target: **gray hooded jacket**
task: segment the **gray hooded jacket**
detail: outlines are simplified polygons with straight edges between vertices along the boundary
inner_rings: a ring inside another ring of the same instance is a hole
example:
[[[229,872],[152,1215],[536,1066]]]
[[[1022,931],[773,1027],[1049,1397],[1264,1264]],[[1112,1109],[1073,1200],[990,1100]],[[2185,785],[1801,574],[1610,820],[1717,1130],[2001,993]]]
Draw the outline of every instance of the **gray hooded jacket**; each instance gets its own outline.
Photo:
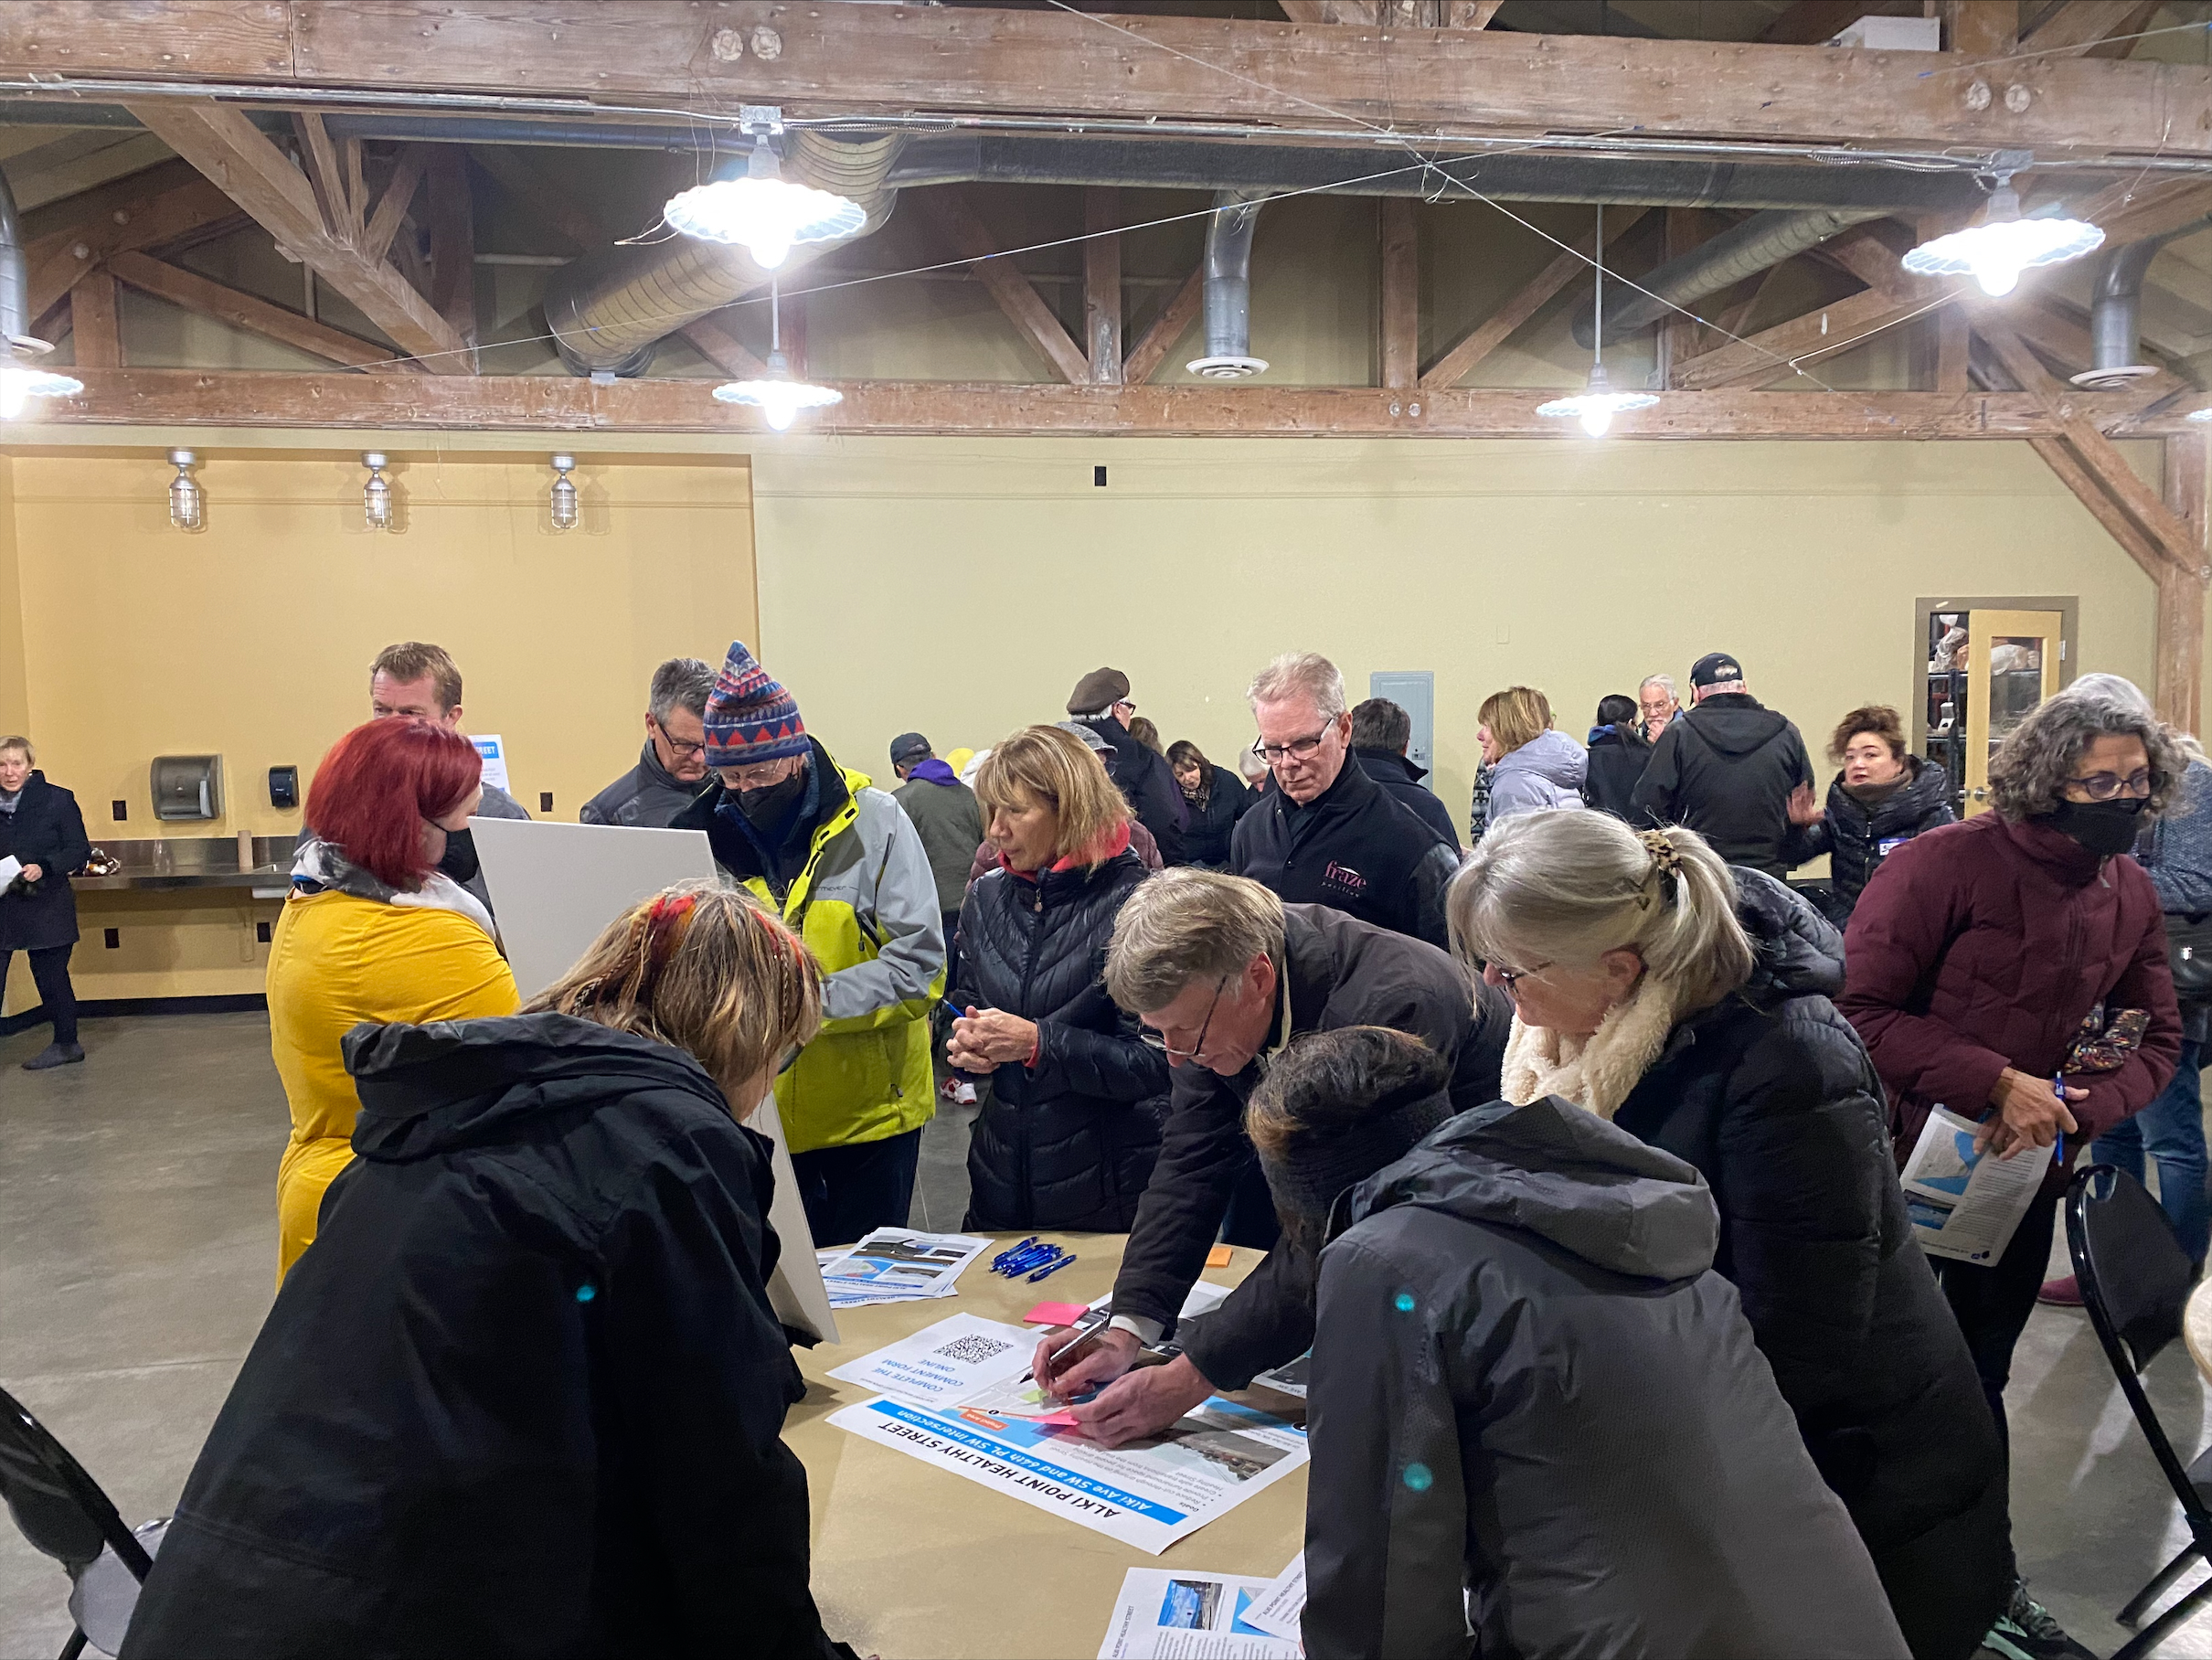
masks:
[[[1308,1656],[1468,1656],[1510,1660],[1551,1656],[1905,1656],[1909,1652],[1851,1518],[1817,1474],[1728,1283],[1711,1270],[1719,1227],[1710,1193],[1694,1167],[1554,1097],[1516,1109],[1502,1103],[1460,1114],[1338,1202],[1336,1238],[1323,1250],[1308,1410],[1312,1447],[1303,1638]]]
[[[1549,729],[1521,747],[1504,755],[1493,769],[1487,821],[1492,824],[1515,814],[1547,807],[1583,807],[1582,790],[1589,759],[1583,748],[1564,733]]]

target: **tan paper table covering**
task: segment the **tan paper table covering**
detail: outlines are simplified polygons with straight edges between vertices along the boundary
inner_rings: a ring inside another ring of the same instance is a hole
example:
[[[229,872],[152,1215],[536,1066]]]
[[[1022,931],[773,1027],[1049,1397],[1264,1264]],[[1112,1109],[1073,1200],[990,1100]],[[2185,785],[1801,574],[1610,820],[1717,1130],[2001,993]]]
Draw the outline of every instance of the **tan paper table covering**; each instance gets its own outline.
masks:
[[[1039,1301],[1087,1302],[1111,1289],[1125,1236],[1046,1234],[1079,1260],[1035,1286],[989,1272],[989,1258],[1026,1235],[1007,1234],[962,1274],[957,1297],[838,1311],[843,1344],[795,1351],[810,1389],[788,1417],[784,1439],[807,1466],[812,1510],[814,1591],[830,1634],[886,1660],[1090,1660],[1097,1654],[1126,1569],[1183,1567],[1266,1577],[1278,1573],[1302,1546],[1307,1480],[1302,1468],[1156,1557],[826,1423],[831,1413],[873,1396],[858,1386],[826,1378],[826,1372],[959,1312],[1014,1324]],[[1239,1282],[1264,1253],[1239,1247],[1229,1267],[1202,1276],[1227,1286]],[[1303,1402],[1260,1389],[1243,1399],[1301,1422]]]

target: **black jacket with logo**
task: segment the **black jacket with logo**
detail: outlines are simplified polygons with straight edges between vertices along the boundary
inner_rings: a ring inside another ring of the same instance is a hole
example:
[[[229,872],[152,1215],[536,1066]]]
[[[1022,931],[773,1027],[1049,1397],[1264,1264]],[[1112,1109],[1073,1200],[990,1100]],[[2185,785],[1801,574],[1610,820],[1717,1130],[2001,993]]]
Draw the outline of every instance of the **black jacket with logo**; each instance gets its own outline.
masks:
[[[1782,878],[1790,867],[1789,849],[1792,830],[1787,814],[1788,798],[1799,785],[1813,782],[1812,768],[1802,736],[1791,721],[1744,693],[1713,695],[1673,722],[1660,737],[1632,795],[1633,822],[1684,825],[1706,838],[1725,861]]]
[[[1459,838],[1450,813],[1434,793],[1420,782],[1429,772],[1396,751],[1376,748],[1360,748],[1353,750],[1353,761],[1393,799],[1430,827],[1446,843],[1457,849]]]
[[[1285,902],[1324,905],[1357,919],[1442,947],[1448,943],[1442,897],[1460,863],[1456,843],[1447,846],[1430,827],[1398,803],[1349,755],[1332,786],[1304,805],[1291,801],[1279,788],[1269,792],[1238,824],[1232,841],[1230,869],[1275,891]]]

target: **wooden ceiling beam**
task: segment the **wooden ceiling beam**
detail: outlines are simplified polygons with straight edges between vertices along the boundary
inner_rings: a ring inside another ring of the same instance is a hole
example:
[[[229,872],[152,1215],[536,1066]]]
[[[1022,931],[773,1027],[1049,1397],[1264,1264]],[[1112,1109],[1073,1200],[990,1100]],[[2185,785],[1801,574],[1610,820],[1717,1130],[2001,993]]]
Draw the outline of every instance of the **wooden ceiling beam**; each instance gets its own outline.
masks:
[[[1090,380],[1090,356],[1070,337],[1065,325],[1027,278],[1000,249],[1000,243],[977,212],[965,186],[952,186],[933,190],[928,197],[949,239],[1017,330],[1067,382],[1079,386]]]
[[[1121,224],[1121,193],[1113,187],[1090,186],[1084,191],[1085,226],[1089,239],[1083,244],[1084,261],[1085,343],[1088,348],[1090,378],[1093,384],[1117,385],[1122,382],[1124,323],[1121,237],[1116,233]]]
[[[415,366],[395,359],[390,348],[328,326],[271,302],[143,253],[123,251],[110,258],[107,268],[125,283],[199,314],[276,341],[333,363],[376,373],[409,373]]]
[[[2021,50],[2076,57],[2087,55],[2110,42],[2132,50],[2132,41],[2112,41],[2112,37],[2137,34],[2162,5],[2164,0],[2068,0],[2049,9],[2020,41]]]
[[[1203,306],[1203,261],[1162,307],[1127,355],[1123,367],[1123,384],[1139,388],[1148,383],[1170,352],[1196,320]]]
[[[1568,285],[1592,270],[1593,236],[1575,250],[1564,250],[1481,323],[1444,352],[1420,375],[1419,383],[1425,390],[1452,388]],[[1611,219],[1606,245],[1611,248],[1649,210],[1642,206],[1616,209]]]
[[[181,163],[175,175],[164,170],[160,180],[136,190],[90,192],[81,212],[58,228],[34,236],[25,250],[28,274],[28,314],[35,318],[48,311],[88,271],[116,252],[168,243],[204,229],[235,220],[243,223],[238,206],[211,181],[196,174],[186,175]]]
[[[428,145],[409,144],[401,149],[393,172],[370,215],[363,235],[361,249],[365,258],[379,261],[385,261],[422,182],[430,160]]]
[[[601,385],[571,376],[471,377],[273,373],[125,368],[85,371],[86,392],[53,402],[41,418],[65,423],[448,430],[689,431],[747,435],[760,430],[749,413],[715,402],[705,378],[630,378]],[[807,422],[807,430],[832,433],[1540,438],[1577,441],[1579,428],[1534,412],[1554,389],[1443,389],[1411,399],[1386,389],[1224,387],[1209,384],[1120,388],[923,382],[838,382],[845,401]],[[1727,392],[1663,394],[1657,406],[1617,418],[1614,436],[1654,440],[2024,440],[2058,435],[2061,424],[2034,394]],[[2177,416],[2142,417],[2125,398],[2074,394],[2074,419],[2131,437],[2195,431]]]
[[[1377,203],[1379,242],[1379,335],[1380,385],[1392,388],[1412,388],[1419,384],[1420,308],[1418,231],[1414,199],[1401,197],[1385,197]]]
[[[768,366],[709,314],[684,326],[678,333],[718,368],[736,380],[765,378]]]
[[[105,266],[86,273],[69,292],[75,363],[79,368],[118,368],[123,366],[115,279]]]
[[[259,79],[278,101],[288,85],[550,95],[665,104],[673,110],[773,102],[792,113],[952,112],[1280,122],[1343,128],[1371,139],[1373,126],[1516,133],[1612,130],[1629,110],[1641,134],[2202,155],[2212,153],[2212,68],[2038,56],[2007,65],[1998,96],[1976,96],[1974,76],[1929,75],[1921,54],[1787,48],[1725,41],[1521,35],[1491,29],[1330,28],[1250,19],[941,6],[792,6],[778,0],[728,0],[708,8],[638,0],[450,0],[435,6],[261,0],[255,5],[167,0],[46,0],[0,7],[0,74]],[[765,28],[776,49],[717,53],[717,39],[747,42]]]
[[[471,370],[468,345],[457,329],[388,262],[369,260],[356,240],[326,222],[314,183],[235,105],[149,101],[129,105],[133,114],[195,165],[273,235],[280,246],[305,262],[406,353],[419,355],[435,373],[458,374]]]

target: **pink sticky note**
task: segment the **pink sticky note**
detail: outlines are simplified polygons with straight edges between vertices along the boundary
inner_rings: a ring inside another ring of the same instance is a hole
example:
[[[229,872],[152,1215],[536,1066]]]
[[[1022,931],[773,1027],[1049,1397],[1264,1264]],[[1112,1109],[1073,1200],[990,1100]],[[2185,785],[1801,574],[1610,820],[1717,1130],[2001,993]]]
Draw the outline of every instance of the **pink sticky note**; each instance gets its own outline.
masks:
[[[1072,1410],[1063,1410],[1047,1416],[1026,1421],[1036,1426],[1043,1428],[1060,1427],[1075,1427],[1078,1421]]]
[[[1048,1301],[1039,1303],[1022,1317],[1025,1323],[1034,1323],[1058,1326],[1071,1325],[1088,1312],[1087,1305],[1080,1304]]]

